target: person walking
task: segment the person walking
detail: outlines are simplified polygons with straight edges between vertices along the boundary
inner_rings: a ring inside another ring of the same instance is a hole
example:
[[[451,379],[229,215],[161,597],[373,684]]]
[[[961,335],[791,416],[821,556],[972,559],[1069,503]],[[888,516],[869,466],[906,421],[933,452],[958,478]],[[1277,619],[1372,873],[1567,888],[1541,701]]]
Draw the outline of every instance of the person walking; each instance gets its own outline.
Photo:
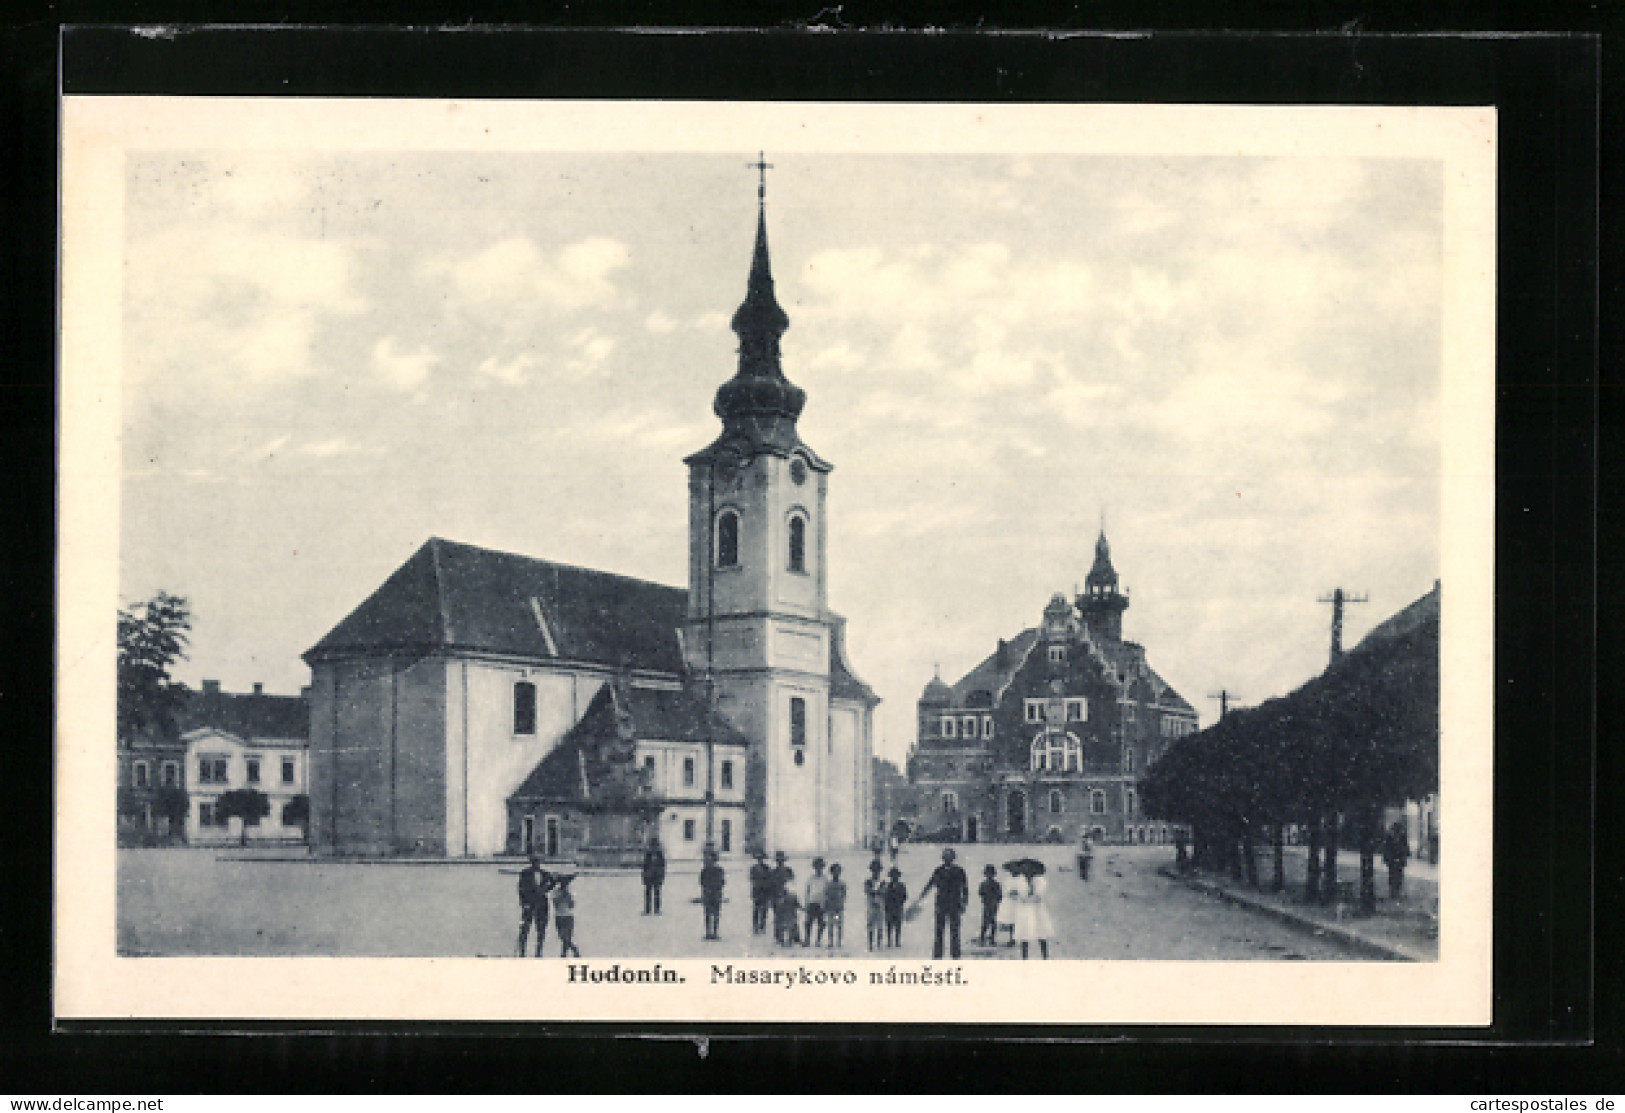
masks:
[[[569,887],[575,875],[566,875],[558,880],[556,893],[553,900],[556,926],[561,945],[560,957],[582,957],[574,941],[575,917],[575,899]]]
[[[661,915],[661,890],[666,876],[666,860],[659,838],[654,836],[650,841],[644,855],[642,866],[642,879],[644,887],[644,915]]]
[[[758,850],[755,854],[755,862],[750,869],[749,875],[752,905],[752,934],[762,934],[766,932],[773,893],[773,870],[767,863],[765,850]]]
[[[916,904],[922,903],[926,893],[936,890],[933,957],[941,960],[944,956],[944,930],[949,936],[949,951],[953,959],[961,958],[960,932],[962,916],[968,903],[969,893],[968,879],[963,869],[955,863],[956,853],[952,848],[945,848],[942,853],[942,865],[936,868],[916,899]]]
[[[1080,879],[1085,882],[1089,881],[1093,855],[1093,840],[1089,831],[1085,830],[1081,836],[1079,851],[1077,861]]]
[[[528,867],[519,873],[518,889],[521,917],[517,948],[519,957],[524,957],[531,925],[536,924],[536,957],[541,957],[546,934],[549,912],[548,892],[551,887],[551,877],[541,864],[542,858],[533,852],[530,857]]]
[[[984,869],[984,879],[978,887],[978,894],[981,901],[982,913],[978,944],[992,947],[997,942],[998,920],[998,911],[1003,898],[1003,888],[997,877],[997,868],[989,863]]]
[[[824,858],[816,857],[812,862],[813,875],[808,879],[805,894],[805,928],[802,942],[804,946],[812,946],[814,941],[814,927],[815,921],[817,926],[817,943],[822,944],[826,925],[825,920],[825,908],[828,881],[824,873],[825,863]]]
[[[870,877],[863,882],[863,891],[865,898],[868,948],[871,952],[883,946],[885,937],[885,896],[887,884],[882,875],[884,867],[878,856],[870,864]]]
[[[888,872],[888,879],[883,896],[887,947],[901,947],[901,935],[907,901],[907,888],[901,877],[901,870],[894,866]]]
[[[829,940],[828,947],[832,950],[843,945],[844,913],[848,888],[846,882],[840,878],[842,872],[840,864],[832,864],[830,868],[830,878],[826,888],[825,901],[825,912],[829,928]]]
[[[720,914],[725,883],[725,873],[719,862],[719,856],[715,850],[707,848],[704,852],[704,862],[699,877],[701,900],[704,916],[704,940],[720,940]]]
[[[1030,944],[1037,942],[1043,959],[1048,959],[1048,939],[1053,935],[1053,926],[1045,902],[1047,883],[1043,875],[1033,874],[1026,878],[1025,886],[1020,888],[1020,896],[1015,913],[1014,937],[1021,947],[1021,956],[1024,961],[1029,957]]]
[[[1382,852],[1383,861],[1387,869],[1390,899],[1397,900],[1402,896],[1404,873],[1409,857],[1409,845],[1404,821],[1396,821],[1390,828],[1385,837]]]

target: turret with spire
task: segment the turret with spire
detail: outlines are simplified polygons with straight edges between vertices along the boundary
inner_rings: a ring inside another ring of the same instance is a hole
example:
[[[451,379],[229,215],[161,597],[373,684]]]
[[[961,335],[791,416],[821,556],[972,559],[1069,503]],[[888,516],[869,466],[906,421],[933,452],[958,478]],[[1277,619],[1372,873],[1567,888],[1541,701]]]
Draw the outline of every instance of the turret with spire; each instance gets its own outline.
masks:
[[[1103,527],[1095,546],[1094,562],[1085,580],[1084,591],[1076,597],[1076,605],[1086,627],[1094,638],[1122,641],[1121,624],[1122,613],[1129,605],[1129,599],[1119,591],[1119,578],[1112,564],[1109,545]]]

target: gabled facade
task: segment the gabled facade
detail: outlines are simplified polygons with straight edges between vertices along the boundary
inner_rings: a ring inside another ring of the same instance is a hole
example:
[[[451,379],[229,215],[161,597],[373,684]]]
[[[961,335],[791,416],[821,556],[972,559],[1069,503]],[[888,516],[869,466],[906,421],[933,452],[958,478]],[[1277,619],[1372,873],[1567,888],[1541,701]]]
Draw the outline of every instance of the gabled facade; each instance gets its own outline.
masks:
[[[778,340],[789,323],[774,295],[761,207],[746,297],[732,323],[740,341],[738,372],[717,390],[714,408],[724,427],[715,443],[689,457],[690,578],[687,590],[433,538],[304,656],[312,671],[312,842],[327,853],[491,856],[537,845],[612,846],[631,836],[641,809],[654,814],[669,856],[699,856],[706,839],[687,837],[698,806],[714,822],[698,829],[736,853],[758,848],[802,852],[859,846],[867,836],[874,696],[845,659],[843,620],[827,607],[827,463],[800,441],[794,424],[806,397],[780,369]],[[714,791],[710,809],[687,781],[672,787],[669,772],[697,760],[696,721],[716,763],[710,774],[739,787]],[[627,757],[655,767],[647,799],[628,793]],[[620,736],[621,714],[631,714],[632,735]],[[694,720],[695,706],[715,711]]]
[[[234,790],[251,789],[266,795],[270,812],[246,829],[248,843],[281,843],[305,841],[305,825],[294,810],[296,798],[307,794],[307,741],[302,738],[257,737],[246,739],[228,731],[207,727],[190,731],[183,737],[186,745],[185,774],[189,804],[186,825],[187,841],[195,845],[242,843],[245,826],[241,818],[223,816],[219,803],[221,795]]]
[[[1103,533],[1085,589],[1071,604],[1057,593],[1044,609],[1041,623],[999,643],[994,652],[952,686],[934,677],[918,700],[917,739],[909,760],[909,778],[922,795],[920,826],[928,835],[966,841],[1077,841],[1086,831],[1102,842],[1167,841],[1168,827],[1144,817],[1135,786],[1141,774],[1179,737],[1197,730],[1196,711],[1148,665],[1143,646],[1121,639],[1121,617],[1129,598],[1119,590]]]

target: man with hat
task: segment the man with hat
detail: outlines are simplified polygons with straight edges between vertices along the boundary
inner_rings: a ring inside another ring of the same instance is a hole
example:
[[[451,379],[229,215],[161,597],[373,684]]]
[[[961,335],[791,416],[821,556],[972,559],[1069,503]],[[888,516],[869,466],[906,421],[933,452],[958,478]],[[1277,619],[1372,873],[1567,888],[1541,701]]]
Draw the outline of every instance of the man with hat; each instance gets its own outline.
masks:
[[[704,851],[704,864],[700,872],[701,901],[704,914],[704,940],[719,940],[720,915],[725,879],[724,871],[720,865],[718,852],[708,846]]]
[[[758,849],[755,853],[755,862],[750,869],[749,874],[752,908],[752,934],[762,934],[766,932],[769,910],[773,895],[774,870],[767,863],[765,850]]]
[[[941,960],[944,956],[944,930],[946,926],[950,939],[950,952],[953,959],[961,958],[961,918],[968,904],[969,886],[966,872],[955,863],[956,854],[952,848],[945,848],[942,853],[943,864],[935,869],[916,900],[916,904],[923,900],[926,893],[936,889],[933,957]]]

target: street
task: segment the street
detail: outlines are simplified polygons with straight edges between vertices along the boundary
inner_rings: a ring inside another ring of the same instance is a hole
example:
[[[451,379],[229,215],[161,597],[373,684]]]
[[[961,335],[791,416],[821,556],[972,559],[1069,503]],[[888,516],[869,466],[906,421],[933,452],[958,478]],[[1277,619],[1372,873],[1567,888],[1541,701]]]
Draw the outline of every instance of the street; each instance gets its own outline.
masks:
[[[197,849],[119,850],[117,944],[124,955],[505,956],[513,954],[518,924],[517,863],[403,862],[376,863],[238,858],[227,852]],[[1261,960],[1348,960],[1354,956],[1329,939],[1198,893],[1156,871],[1173,860],[1171,846],[1100,847],[1089,882],[1078,879],[1072,847],[985,845],[956,847],[973,889],[972,906],[964,917],[965,958],[1019,960],[1018,948],[974,946],[981,911],[974,895],[984,865],[1030,855],[1048,864],[1048,904],[1057,934],[1050,947],[1051,959]],[[703,942],[696,864],[679,862],[666,880],[664,915],[642,916],[642,885],[635,871],[582,875],[571,885],[576,899],[576,941],[583,957],[868,957],[861,885],[870,855],[855,851],[830,857],[841,864],[850,890],[843,945],[839,948],[777,948],[769,935],[751,935],[747,863],[729,863],[720,941]],[[873,958],[929,958],[932,944],[932,899],[928,895],[920,915],[904,927],[902,948],[877,951]],[[941,857],[937,845],[905,846],[899,862],[912,901]],[[798,889],[811,873],[806,859],[792,859]],[[557,956],[556,934],[550,927],[546,955]]]

